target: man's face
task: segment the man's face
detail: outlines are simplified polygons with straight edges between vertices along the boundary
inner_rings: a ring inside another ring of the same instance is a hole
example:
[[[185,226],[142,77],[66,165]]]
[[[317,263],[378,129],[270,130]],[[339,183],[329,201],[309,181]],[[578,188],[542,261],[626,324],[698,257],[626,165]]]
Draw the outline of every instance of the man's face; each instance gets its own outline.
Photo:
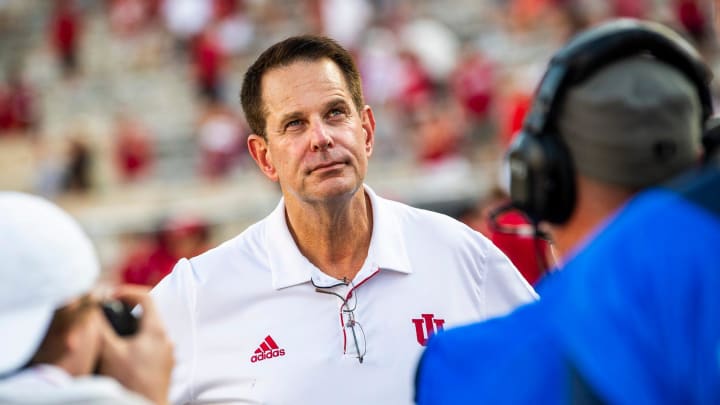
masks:
[[[286,199],[295,199],[308,203],[328,202],[334,199],[353,195],[361,186],[367,171],[368,159],[372,152],[375,124],[372,110],[367,105],[358,113],[340,69],[329,58],[316,61],[300,61],[268,71],[263,77],[262,95],[266,117],[266,139],[252,134],[247,142],[251,154],[265,175],[272,180],[279,182]]]

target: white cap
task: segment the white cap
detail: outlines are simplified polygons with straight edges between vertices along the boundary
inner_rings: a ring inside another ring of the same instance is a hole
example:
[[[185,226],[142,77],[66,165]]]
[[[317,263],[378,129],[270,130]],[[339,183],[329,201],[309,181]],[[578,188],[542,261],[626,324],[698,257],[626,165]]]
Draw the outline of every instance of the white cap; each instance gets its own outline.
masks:
[[[0,375],[13,372],[28,362],[38,349],[47,332],[55,310],[88,292],[94,284],[99,274],[99,263],[92,244],[77,222],[55,205],[41,198],[17,192],[0,192],[0,330],[2,334],[0,349]]]

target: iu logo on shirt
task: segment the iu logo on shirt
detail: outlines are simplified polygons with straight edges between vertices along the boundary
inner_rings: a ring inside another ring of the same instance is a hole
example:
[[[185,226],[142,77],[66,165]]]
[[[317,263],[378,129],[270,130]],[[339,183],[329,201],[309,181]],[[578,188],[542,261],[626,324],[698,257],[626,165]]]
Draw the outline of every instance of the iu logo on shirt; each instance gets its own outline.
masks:
[[[251,361],[252,363],[285,355],[285,350],[280,348],[270,335],[268,335],[255,351],[255,354],[251,356]]]
[[[443,329],[445,319],[434,319],[434,314],[421,314],[421,319],[412,319],[416,332],[417,341],[420,345],[425,346],[429,338],[434,334]]]

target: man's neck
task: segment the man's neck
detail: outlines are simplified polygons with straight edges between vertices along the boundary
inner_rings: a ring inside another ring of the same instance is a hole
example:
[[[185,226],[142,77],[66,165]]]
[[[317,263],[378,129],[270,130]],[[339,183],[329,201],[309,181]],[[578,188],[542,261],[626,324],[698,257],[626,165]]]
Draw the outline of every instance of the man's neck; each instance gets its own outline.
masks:
[[[373,225],[371,201],[362,188],[350,198],[333,204],[317,205],[286,203],[286,219],[290,231],[301,253],[312,263],[325,273],[337,279],[345,279],[352,280],[359,271],[366,259],[370,243]]]
[[[633,191],[621,187],[608,185],[579,175],[577,185],[577,197],[574,211],[567,223],[552,227],[552,234],[554,245],[560,256],[561,262],[565,262],[569,259],[569,255],[580,248],[580,244],[586,242],[601,225],[606,221],[625,203],[634,195]]]

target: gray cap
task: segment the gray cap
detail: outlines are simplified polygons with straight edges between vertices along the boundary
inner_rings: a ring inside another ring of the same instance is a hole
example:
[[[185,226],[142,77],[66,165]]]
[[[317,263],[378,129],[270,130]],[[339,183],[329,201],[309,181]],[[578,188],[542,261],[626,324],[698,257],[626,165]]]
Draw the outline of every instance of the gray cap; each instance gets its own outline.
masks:
[[[632,188],[646,187],[663,181],[694,165],[699,160],[701,140],[701,108],[698,94],[692,83],[673,67],[646,56],[637,56],[616,62],[603,68],[581,84],[568,90],[557,123],[561,137],[570,150],[577,172],[585,176],[609,183]]]

